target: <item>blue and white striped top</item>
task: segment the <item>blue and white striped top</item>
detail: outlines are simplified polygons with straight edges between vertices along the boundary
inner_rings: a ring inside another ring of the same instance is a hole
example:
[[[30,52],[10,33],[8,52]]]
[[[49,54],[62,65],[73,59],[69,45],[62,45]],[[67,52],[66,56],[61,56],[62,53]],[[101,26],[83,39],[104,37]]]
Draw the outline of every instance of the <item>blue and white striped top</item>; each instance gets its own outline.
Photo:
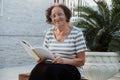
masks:
[[[74,26],[73,27],[66,38],[62,41],[60,41],[56,40],[56,38],[54,34],[54,27],[50,28],[47,32],[44,40],[44,47],[46,47],[53,53],[57,53],[57,55],[61,56],[63,58],[67,58],[72,59],[76,57],[76,54],[82,51],[88,50],[87,49],[85,41],[82,30],[81,29]]]

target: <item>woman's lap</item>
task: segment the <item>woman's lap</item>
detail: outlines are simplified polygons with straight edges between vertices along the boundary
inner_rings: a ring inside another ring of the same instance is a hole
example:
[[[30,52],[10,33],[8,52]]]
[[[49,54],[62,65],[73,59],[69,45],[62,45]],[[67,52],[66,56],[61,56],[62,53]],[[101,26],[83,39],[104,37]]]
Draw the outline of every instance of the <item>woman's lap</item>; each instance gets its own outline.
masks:
[[[51,64],[47,63],[49,64],[43,63],[39,63],[39,65],[38,63],[32,71],[29,79],[30,80],[80,80],[80,74],[76,67],[70,65],[62,64]]]

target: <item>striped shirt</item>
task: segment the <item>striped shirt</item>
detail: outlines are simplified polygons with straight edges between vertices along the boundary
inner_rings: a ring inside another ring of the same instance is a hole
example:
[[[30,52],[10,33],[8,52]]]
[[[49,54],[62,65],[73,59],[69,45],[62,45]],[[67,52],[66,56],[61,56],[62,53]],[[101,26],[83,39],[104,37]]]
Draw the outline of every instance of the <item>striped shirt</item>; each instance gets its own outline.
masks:
[[[67,36],[63,41],[60,41],[56,40],[56,38],[54,34],[54,27],[49,29],[46,34],[44,41],[44,47],[46,47],[53,53],[57,53],[57,55],[61,56],[63,58],[67,58],[71,59],[75,58],[77,53],[87,50],[87,49],[84,37],[82,32],[81,29],[78,28],[74,26],[73,27]]]

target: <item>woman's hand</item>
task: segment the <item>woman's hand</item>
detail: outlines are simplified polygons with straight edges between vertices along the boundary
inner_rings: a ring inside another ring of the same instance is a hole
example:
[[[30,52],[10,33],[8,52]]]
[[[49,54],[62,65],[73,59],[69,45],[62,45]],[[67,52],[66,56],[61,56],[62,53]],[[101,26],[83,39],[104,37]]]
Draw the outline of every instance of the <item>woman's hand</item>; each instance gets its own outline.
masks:
[[[60,55],[54,54],[55,60],[54,58],[53,63],[58,64],[67,64],[75,66],[83,66],[85,62],[85,52],[79,52],[78,54],[77,52],[76,58],[72,59],[64,59],[59,56]]]
[[[55,54],[54,55],[55,59],[51,62],[54,63],[59,64],[63,64],[64,61],[63,60],[59,55]]]
[[[45,62],[47,58],[41,58],[43,59],[39,58],[41,59],[37,60],[37,63],[44,62]]]

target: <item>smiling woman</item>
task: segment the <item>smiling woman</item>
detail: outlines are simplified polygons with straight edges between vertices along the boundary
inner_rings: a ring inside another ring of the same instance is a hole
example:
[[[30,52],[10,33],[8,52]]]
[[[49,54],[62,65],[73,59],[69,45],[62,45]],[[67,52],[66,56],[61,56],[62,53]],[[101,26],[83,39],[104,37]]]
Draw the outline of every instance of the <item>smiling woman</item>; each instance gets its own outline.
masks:
[[[71,15],[71,10],[66,6],[63,4],[55,4],[51,6],[46,10],[46,22],[49,24],[53,25],[53,27],[49,28],[46,33],[44,40],[43,46],[47,48],[47,49],[51,51],[54,56],[54,59],[50,62],[48,64],[49,59],[43,59],[43,61],[38,63],[31,72],[29,80],[41,80],[39,79],[46,80],[81,80],[82,68],[85,62],[85,53],[84,53],[87,49],[84,37],[81,29],[78,28],[69,24],[70,19],[72,14]]]

